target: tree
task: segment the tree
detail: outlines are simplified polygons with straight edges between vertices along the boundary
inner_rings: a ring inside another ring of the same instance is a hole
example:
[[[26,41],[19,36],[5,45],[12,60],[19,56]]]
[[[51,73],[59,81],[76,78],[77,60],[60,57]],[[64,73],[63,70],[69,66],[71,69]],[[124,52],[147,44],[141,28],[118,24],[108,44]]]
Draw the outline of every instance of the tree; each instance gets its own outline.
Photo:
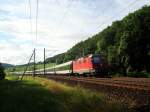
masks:
[[[0,62],[0,80],[3,80],[4,79],[6,74],[5,75],[4,68]]]
[[[128,44],[127,41],[129,37],[129,36],[128,32],[123,32],[125,33],[121,36],[120,43],[118,50],[119,60],[119,64],[122,69],[122,71],[126,77],[127,73],[127,69],[129,65],[128,60],[129,56],[128,58],[127,49]]]

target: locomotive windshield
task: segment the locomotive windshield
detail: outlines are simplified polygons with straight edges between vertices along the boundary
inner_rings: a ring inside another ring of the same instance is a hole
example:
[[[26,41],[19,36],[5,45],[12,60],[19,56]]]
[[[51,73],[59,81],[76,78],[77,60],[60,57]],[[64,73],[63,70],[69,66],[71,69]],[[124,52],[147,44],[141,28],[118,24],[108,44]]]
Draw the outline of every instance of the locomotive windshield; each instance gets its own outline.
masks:
[[[94,64],[98,64],[101,63],[101,60],[99,56],[95,56],[97,57],[93,57],[93,62]]]

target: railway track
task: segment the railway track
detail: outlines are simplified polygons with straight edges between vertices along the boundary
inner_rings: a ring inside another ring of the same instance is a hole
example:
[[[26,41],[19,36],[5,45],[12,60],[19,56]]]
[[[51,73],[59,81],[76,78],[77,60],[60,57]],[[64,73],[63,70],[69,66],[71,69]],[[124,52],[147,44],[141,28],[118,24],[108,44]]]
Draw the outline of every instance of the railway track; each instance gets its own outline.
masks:
[[[136,80],[134,77],[134,79],[130,78],[132,79],[127,78],[129,79],[125,78],[126,79],[121,78],[123,79],[115,78],[91,78],[75,77],[59,76],[47,76],[50,78],[60,79],[69,80],[75,81],[79,82],[92,83],[100,85],[104,85],[123,88],[134,89],[141,90],[150,91],[150,79],[146,81],[143,81],[147,79],[142,79],[138,80],[140,79]]]
[[[116,99],[120,98],[121,100],[124,99],[125,103],[127,99],[131,99],[132,101],[137,102],[134,104],[139,105],[150,105],[150,78],[147,79],[143,78],[101,78],[83,77],[76,77],[70,76],[72,77],[64,76],[55,76],[47,75],[46,77],[53,80],[63,82],[70,84],[74,86],[79,85],[82,87],[92,90],[97,91],[102,93],[106,93],[108,96],[112,97],[116,97]]]

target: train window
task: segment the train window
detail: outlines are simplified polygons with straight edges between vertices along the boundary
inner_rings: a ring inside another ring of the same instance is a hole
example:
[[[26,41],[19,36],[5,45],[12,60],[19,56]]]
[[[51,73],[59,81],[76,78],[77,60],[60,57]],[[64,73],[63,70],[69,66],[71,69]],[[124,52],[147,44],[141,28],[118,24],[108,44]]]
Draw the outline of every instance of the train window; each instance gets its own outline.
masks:
[[[101,62],[101,61],[100,57],[93,57],[93,63],[97,64]]]

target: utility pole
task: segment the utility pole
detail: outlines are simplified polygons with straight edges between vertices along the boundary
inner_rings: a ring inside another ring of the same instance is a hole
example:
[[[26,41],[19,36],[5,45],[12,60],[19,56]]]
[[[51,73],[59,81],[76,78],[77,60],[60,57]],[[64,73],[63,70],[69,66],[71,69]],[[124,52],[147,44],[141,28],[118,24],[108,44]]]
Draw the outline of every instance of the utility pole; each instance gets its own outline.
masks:
[[[45,72],[45,64],[46,66],[45,59],[45,47],[44,49],[44,77],[46,75]]]
[[[34,64],[33,73],[33,77],[35,77],[35,75],[36,73],[35,74],[36,67],[35,63],[36,64],[35,60],[36,56],[35,47],[34,50]]]
[[[56,68],[55,68],[57,64],[57,60],[56,58],[55,62],[54,66],[55,64],[54,69],[54,74],[56,74]]]
[[[28,62],[28,64],[27,64],[25,69],[21,77],[21,81],[22,80],[30,64],[30,62],[34,54],[34,50]]]

